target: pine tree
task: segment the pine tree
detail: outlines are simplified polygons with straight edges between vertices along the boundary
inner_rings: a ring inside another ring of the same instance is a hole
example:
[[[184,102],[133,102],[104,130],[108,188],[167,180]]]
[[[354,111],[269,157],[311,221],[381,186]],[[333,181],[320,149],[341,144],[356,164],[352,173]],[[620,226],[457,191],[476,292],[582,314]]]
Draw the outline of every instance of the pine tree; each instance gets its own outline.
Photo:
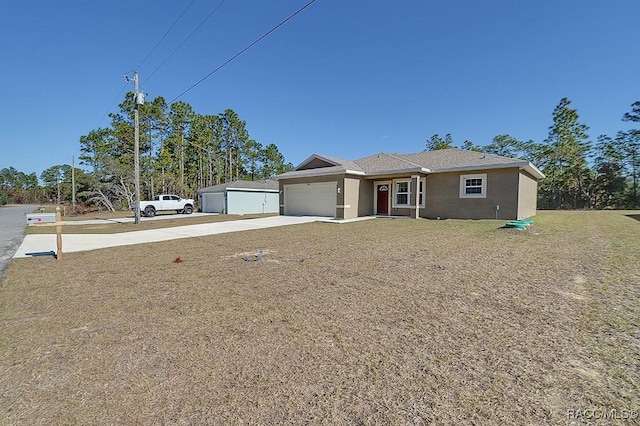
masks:
[[[542,206],[554,208],[585,208],[588,203],[588,194],[586,182],[589,175],[589,170],[587,164],[587,158],[590,148],[587,131],[590,130],[588,126],[579,122],[579,116],[576,109],[570,109],[571,100],[563,97],[553,112],[553,124],[549,129],[549,133],[542,150],[544,157],[543,171],[547,176],[540,188],[542,201]]]

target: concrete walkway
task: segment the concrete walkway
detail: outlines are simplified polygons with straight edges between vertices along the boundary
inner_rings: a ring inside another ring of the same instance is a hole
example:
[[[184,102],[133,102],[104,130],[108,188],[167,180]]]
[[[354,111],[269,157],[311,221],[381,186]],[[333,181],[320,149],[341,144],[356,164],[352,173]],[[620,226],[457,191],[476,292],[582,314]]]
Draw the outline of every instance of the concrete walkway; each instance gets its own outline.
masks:
[[[307,223],[326,220],[328,218],[308,216],[303,217],[285,216],[271,216],[271,217],[201,224],[158,229],[109,234],[62,234],[62,252],[67,253],[91,250],[119,246],[131,245],[203,236],[225,233],[268,228],[274,227]],[[30,257],[29,253],[38,253],[56,251],[56,234],[39,234],[37,235],[27,235],[13,257],[15,258]]]
[[[134,223],[134,217],[126,217],[128,218],[105,219],[72,220],[64,220],[64,225],[75,226],[100,224],[99,225],[105,224]],[[140,216],[140,222],[143,223],[148,221],[186,219],[196,217],[213,216],[217,216],[217,213],[201,213],[195,212],[189,215],[179,214],[172,214],[168,215],[164,214],[160,214],[153,217],[148,217]]]

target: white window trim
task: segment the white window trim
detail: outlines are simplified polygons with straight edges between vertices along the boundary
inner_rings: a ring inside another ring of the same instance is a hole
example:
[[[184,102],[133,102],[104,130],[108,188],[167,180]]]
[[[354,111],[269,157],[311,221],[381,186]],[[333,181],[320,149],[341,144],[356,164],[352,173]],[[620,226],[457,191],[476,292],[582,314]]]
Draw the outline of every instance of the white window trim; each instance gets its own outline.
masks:
[[[409,178],[404,178],[400,179],[394,179],[391,187],[393,191],[391,195],[392,208],[408,208],[415,207],[415,205],[411,203],[412,187],[411,189],[413,179]],[[396,188],[396,184],[402,182],[409,182],[408,204],[397,204],[397,200],[396,195],[397,195]],[[422,183],[422,203],[418,206],[425,209],[426,195],[425,191],[426,189],[426,178],[423,177],[419,179]]]
[[[487,174],[485,173],[483,174],[469,174],[460,176],[460,190],[459,194],[460,198],[486,198],[487,188]],[[470,179],[482,179],[481,193],[468,194],[467,195],[465,191],[466,187],[466,181]]]
[[[421,192],[422,198],[422,203],[420,203],[419,207],[421,208],[425,208],[426,202],[426,178],[421,178],[419,179],[419,183],[418,185],[422,184],[422,194]],[[418,199],[419,201],[419,197],[418,195]],[[421,193],[417,194],[420,195],[420,194]]]
[[[411,193],[411,179],[394,179],[392,187],[393,190],[392,195],[392,208],[405,208],[410,207]],[[407,204],[397,204],[397,196],[399,193],[397,190],[397,185],[400,183],[408,183]]]

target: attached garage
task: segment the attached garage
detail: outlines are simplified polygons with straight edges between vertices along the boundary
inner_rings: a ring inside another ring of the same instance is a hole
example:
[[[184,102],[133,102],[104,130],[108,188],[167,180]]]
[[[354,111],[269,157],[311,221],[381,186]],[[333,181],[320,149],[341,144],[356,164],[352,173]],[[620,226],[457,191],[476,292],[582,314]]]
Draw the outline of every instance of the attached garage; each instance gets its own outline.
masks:
[[[308,183],[294,184],[286,184],[283,186],[284,196],[284,214],[295,216],[318,216],[335,217],[337,204],[337,182],[331,182]]]
[[[239,180],[233,182],[200,189],[198,193],[200,200],[201,211],[206,213],[235,214],[279,213],[279,194],[278,183],[272,180],[264,181],[245,181]]]

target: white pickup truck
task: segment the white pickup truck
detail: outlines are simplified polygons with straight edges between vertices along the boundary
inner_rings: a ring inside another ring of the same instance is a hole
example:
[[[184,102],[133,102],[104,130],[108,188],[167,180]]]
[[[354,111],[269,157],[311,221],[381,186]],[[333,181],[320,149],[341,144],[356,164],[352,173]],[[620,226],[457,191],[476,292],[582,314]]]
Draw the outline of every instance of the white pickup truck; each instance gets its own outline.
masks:
[[[194,205],[194,199],[183,199],[176,195],[171,195],[163,194],[161,195],[156,195],[152,201],[140,201],[140,210],[144,216],[149,217],[155,216],[156,212],[161,211],[174,210],[178,213],[189,214],[193,213]]]

